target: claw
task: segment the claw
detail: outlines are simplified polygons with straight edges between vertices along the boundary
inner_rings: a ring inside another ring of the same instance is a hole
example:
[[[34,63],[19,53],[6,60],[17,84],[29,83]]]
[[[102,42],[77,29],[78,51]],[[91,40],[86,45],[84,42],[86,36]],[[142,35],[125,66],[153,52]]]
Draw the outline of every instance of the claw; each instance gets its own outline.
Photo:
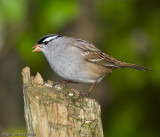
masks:
[[[79,95],[79,97],[89,97],[89,94],[91,93],[87,92],[80,92]]]
[[[67,81],[65,80],[60,80],[62,81],[54,82],[52,86],[60,85],[64,85],[66,88],[66,85]]]

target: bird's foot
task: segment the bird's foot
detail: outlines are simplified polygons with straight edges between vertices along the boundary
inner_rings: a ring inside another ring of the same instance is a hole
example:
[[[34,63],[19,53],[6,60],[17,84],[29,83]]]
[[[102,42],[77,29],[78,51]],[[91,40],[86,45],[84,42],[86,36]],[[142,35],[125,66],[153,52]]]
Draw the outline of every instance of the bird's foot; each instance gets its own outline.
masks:
[[[52,86],[61,85],[62,85],[66,87],[67,80],[61,80],[57,82],[54,82]]]
[[[89,97],[89,94],[91,93],[87,92],[81,92],[80,90],[79,97]]]
[[[66,87],[66,84],[69,83],[73,83],[77,84],[78,83],[70,80],[61,80],[57,82],[54,82],[52,86],[60,85],[64,85],[62,86]]]

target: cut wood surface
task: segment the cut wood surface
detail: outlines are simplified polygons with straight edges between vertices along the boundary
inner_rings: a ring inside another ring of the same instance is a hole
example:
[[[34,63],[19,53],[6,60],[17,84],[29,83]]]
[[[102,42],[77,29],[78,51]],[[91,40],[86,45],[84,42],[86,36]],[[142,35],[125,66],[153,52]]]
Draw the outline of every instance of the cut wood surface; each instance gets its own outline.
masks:
[[[43,79],[39,73],[34,77],[30,75],[30,67],[25,67],[22,71],[23,82],[24,104],[24,109],[25,115],[26,125],[28,136],[31,134],[35,135],[38,137],[103,137],[103,133],[101,119],[101,110],[99,105],[96,100],[89,98],[83,97],[79,97],[79,92],[74,89],[67,88],[61,85],[57,85],[52,87],[52,81],[48,81],[47,83],[44,83]]]

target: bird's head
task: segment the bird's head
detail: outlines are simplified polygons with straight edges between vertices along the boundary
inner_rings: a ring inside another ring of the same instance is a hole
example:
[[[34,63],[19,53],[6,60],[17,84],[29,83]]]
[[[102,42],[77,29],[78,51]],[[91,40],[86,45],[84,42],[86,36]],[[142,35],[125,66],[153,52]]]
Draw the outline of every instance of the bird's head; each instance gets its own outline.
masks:
[[[35,52],[42,51],[42,52],[45,51],[52,49],[55,44],[56,46],[57,41],[55,40],[57,40],[63,36],[52,34],[49,35],[47,35],[41,38],[36,45],[35,45],[31,48],[36,48],[31,52]]]

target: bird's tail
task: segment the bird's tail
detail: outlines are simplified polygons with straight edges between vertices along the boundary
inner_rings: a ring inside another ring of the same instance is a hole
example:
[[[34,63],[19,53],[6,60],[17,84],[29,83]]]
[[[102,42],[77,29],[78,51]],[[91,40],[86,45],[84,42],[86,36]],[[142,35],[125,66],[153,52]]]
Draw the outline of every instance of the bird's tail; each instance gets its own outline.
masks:
[[[123,62],[120,61],[119,64],[120,67],[125,68],[125,67],[130,68],[136,69],[144,71],[153,71],[151,69],[145,68],[145,67],[134,64]]]

